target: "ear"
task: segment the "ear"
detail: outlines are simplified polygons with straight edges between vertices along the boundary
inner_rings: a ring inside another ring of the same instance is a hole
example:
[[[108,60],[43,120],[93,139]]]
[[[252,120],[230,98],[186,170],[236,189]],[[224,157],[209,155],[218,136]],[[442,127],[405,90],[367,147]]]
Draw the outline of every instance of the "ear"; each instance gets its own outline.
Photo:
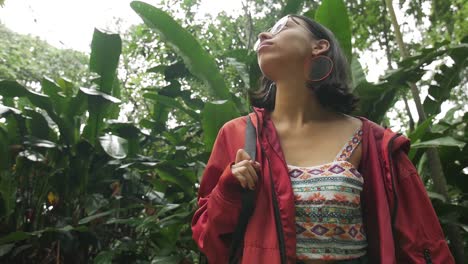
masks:
[[[329,41],[324,39],[319,39],[321,40],[317,40],[313,41],[312,46],[312,54],[315,56],[317,56],[324,53],[328,51],[330,47],[330,45]]]

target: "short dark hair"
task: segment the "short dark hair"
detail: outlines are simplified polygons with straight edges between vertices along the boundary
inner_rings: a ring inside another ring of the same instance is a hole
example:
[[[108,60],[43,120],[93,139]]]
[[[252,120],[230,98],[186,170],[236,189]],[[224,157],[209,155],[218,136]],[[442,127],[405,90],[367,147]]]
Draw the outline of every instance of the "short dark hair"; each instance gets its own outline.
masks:
[[[314,90],[318,100],[322,106],[334,111],[346,114],[351,113],[356,107],[358,99],[351,91],[350,84],[349,64],[343,52],[340,47],[339,42],[331,31],[317,22],[310,19],[304,16],[298,15],[290,15],[306,22],[307,27],[314,35],[315,39],[325,39],[330,43],[330,47],[328,51],[323,54],[329,57],[333,62],[334,66],[333,70],[329,76],[323,80],[311,83],[307,83],[308,87]],[[262,76],[260,82],[260,88],[254,91],[249,91],[250,102],[252,106],[264,108],[270,111],[274,111],[276,92],[276,87],[273,82],[264,76]]]

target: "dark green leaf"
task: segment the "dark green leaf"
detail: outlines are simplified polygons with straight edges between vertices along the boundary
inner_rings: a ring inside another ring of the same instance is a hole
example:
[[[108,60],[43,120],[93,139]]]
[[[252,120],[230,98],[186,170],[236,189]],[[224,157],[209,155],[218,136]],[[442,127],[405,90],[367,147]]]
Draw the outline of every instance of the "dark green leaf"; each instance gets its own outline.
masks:
[[[109,34],[95,29],[91,46],[90,70],[100,75],[99,83],[100,91],[106,94],[115,94],[113,91],[114,81],[122,47],[122,42],[120,36],[117,34]]]
[[[443,137],[430,140],[422,142],[415,143],[410,147],[415,148],[420,148],[439,147],[444,146],[453,147],[457,147],[461,149],[465,146],[466,143],[458,140],[448,136],[447,137]]]
[[[19,241],[24,240],[30,237],[30,234],[22,231],[17,231],[8,234],[0,238],[0,245],[5,245],[3,244]]]
[[[353,90],[360,84],[364,82],[367,82],[365,74],[359,61],[356,57],[353,57],[352,60],[351,64],[352,82],[352,90]]]
[[[33,136],[39,138],[47,139],[51,138],[49,136],[51,132],[51,130],[49,126],[49,122],[46,120],[45,116],[41,113],[36,112],[36,111],[29,108],[25,108],[24,113],[29,117],[26,121],[27,126],[31,136]]]
[[[166,165],[168,164],[166,163],[160,163],[159,165],[158,163],[156,170],[160,178],[165,181],[173,183],[177,185],[183,190],[187,193],[192,193],[193,185],[195,183],[193,183],[178,169],[174,167]]]
[[[200,120],[199,114],[184,106],[179,102],[172,98],[165,96],[157,94],[151,93],[147,93],[143,95],[143,97],[154,100],[168,107],[179,109],[188,115],[195,120]]]
[[[206,103],[202,113],[202,125],[204,136],[204,141],[206,145],[207,150],[211,150],[217,136],[219,130],[226,122],[240,116],[239,115],[233,103],[228,101],[216,101],[212,102]]]
[[[107,134],[101,137],[100,138],[100,143],[105,152],[110,156],[117,159],[122,159],[126,157],[128,152],[128,143],[126,139],[113,135]]]
[[[10,98],[15,97],[24,97],[28,98],[30,102],[36,106],[45,110],[48,112],[53,112],[51,102],[49,97],[45,95],[37,93],[33,91],[26,89],[25,87],[14,81],[0,81],[0,95],[4,97]]]
[[[423,123],[418,125],[412,133],[408,135],[408,139],[409,138],[411,142],[415,142],[419,140],[426,134],[427,130],[432,123],[433,118],[427,118]]]
[[[87,88],[81,87],[80,90],[84,93],[88,95],[94,96],[98,96],[105,100],[106,100],[112,103],[119,103],[121,102],[120,99],[114,97],[110,95],[105,93],[91,88]]]
[[[285,16],[289,14],[294,14],[299,13],[300,10],[304,1],[305,0],[288,0],[285,6],[281,12],[281,17]]]
[[[88,215],[92,215],[98,211],[100,209],[108,205],[109,203],[110,202],[106,199],[104,197],[102,194],[93,194],[86,197],[85,208],[86,212]]]
[[[0,197],[1,195],[0,204],[0,208],[2,212],[0,219],[5,219],[5,220],[9,219],[10,215],[14,213],[15,208],[16,204],[16,200],[17,188],[18,186],[13,175],[6,173],[2,173],[0,176]]]
[[[137,14],[141,16],[145,23],[147,25],[158,32],[165,38],[167,42],[183,59],[188,69],[196,76],[207,83],[211,93],[218,99],[230,99],[230,94],[225,82],[213,58],[207,51],[203,49],[199,43],[187,30],[182,27],[171,17],[164,11],[146,3],[138,1],[132,1],[131,6]]]
[[[181,262],[182,257],[178,256],[157,256],[159,257],[155,257],[152,261],[152,263],[157,264],[177,264]]]
[[[41,87],[43,92],[48,96],[50,97],[56,111],[59,112],[64,112],[67,106],[67,99],[65,95],[62,91],[61,87],[52,80],[48,78],[44,78],[41,83]]]
[[[373,84],[363,81],[358,85],[354,91],[360,98],[358,110],[356,114],[364,116],[373,121],[379,124],[383,118],[390,107],[393,106],[397,98],[396,95],[401,86],[392,86],[387,83]]]
[[[113,259],[115,255],[117,252],[114,250],[111,250],[107,251],[101,251],[94,259],[94,264],[111,264],[113,263]]]
[[[86,217],[81,219],[81,220],[77,223],[81,225],[86,224],[92,221],[109,215],[115,212],[115,210],[111,210],[109,211],[108,211],[100,213]]]
[[[347,10],[346,6],[342,0],[325,0],[321,2],[321,3],[315,14],[316,21],[320,23],[332,31],[336,37],[348,60],[348,62],[352,62],[351,28]]]
[[[0,257],[2,257],[7,254],[14,248],[15,244],[13,243],[10,244],[0,245]]]

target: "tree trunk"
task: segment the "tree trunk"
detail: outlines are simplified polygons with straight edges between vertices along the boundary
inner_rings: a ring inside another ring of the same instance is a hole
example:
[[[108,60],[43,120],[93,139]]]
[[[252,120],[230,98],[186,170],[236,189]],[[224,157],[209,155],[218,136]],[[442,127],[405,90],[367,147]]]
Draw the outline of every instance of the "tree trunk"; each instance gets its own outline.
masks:
[[[414,120],[412,116],[412,114],[409,107],[408,101],[406,97],[406,93],[405,95],[404,93],[403,98],[405,104],[405,108],[408,114],[409,118],[409,130],[410,132],[414,131],[415,125]]]
[[[428,159],[429,168],[431,177],[434,183],[434,188],[436,192],[444,196],[447,201],[449,201],[449,196],[448,196],[446,180],[443,171],[442,165],[439,154],[436,148],[429,148],[426,152]],[[459,230],[455,224],[448,224],[447,234],[450,241],[451,247],[456,263],[463,263],[464,259],[464,251],[463,242]],[[392,4],[392,0],[385,0],[386,6],[388,9],[394,30],[396,39],[402,59],[406,59],[409,55],[404,43],[398,22]],[[407,83],[410,87],[413,98],[415,102],[419,117],[419,123],[426,121],[426,115],[419,96],[419,91],[415,83]],[[431,132],[431,127],[429,127],[427,132]]]

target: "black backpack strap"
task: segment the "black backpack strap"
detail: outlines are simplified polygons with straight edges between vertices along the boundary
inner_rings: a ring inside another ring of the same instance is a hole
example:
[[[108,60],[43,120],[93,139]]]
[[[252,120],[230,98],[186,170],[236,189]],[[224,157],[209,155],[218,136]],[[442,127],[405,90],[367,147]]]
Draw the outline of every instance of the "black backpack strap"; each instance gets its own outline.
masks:
[[[247,117],[247,125],[246,125],[244,149],[249,155],[254,162],[256,159],[256,144],[257,140],[256,129],[253,125],[252,121],[249,115]]]
[[[255,191],[247,189],[244,189],[242,194],[241,205],[241,210],[237,224],[233,234],[232,239],[229,255],[229,264],[237,264],[242,253],[244,236],[248,222],[254,210],[255,206]],[[247,120],[244,149],[249,155],[254,162],[256,158],[256,145],[257,139],[256,130],[249,115],[248,114]]]

